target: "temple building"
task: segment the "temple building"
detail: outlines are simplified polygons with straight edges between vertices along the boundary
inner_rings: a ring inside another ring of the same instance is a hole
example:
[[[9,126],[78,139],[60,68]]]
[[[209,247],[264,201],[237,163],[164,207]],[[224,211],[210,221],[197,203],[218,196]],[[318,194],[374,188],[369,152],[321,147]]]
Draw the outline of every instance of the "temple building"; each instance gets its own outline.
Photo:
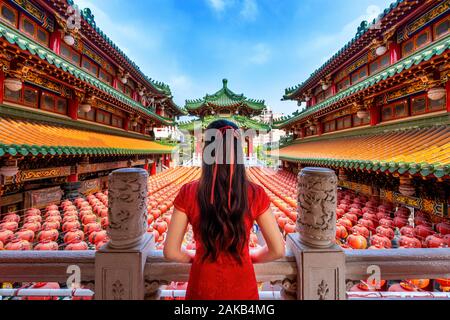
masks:
[[[186,131],[193,135],[195,140],[195,146],[193,154],[193,161],[194,165],[200,165],[202,153],[202,129],[206,129],[211,122],[221,119],[225,119],[236,123],[244,132],[248,130],[253,130],[254,134],[250,134],[245,137],[246,141],[245,151],[248,165],[257,164],[257,156],[254,149],[254,140],[259,133],[264,134],[270,132],[271,128],[270,123],[263,122],[253,119],[253,118],[262,114],[267,108],[265,101],[249,99],[242,94],[236,94],[228,88],[228,80],[223,78],[223,87],[213,95],[207,94],[203,99],[191,100],[186,101],[185,110],[192,116],[196,116],[197,120],[181,123],[179,126],[180,130]]]
[[[174,147],[169,144],[154,142],[156,128],[175,128],[175,118],[186,113],[173,102],[169,86],[145,76],[136,65],[96,25],[94,16],[88,8],[80,12],[72,0],[45,1],[41,0],[1,0],[0,5],[0,179],[0,213],[13,212],[27,208],[41,208],[50,203],[57,203],[63,198],[73,198],[80,194],[86,195],[106,189],[107,175],[116,168],[141,167],[154,174],[163,166],[168,166]]]
[[[284,99],[296,101],[305,108],[274,123],[274,127],[288,131],[294,139],[292,143],[278,151],[284,167],[295,172],[306,166],[317,166],[335,169],[339,175],[341,187],[410,207],[431,214],[435,220],[449,216],[450,184],[450,130],[449,126],[450,98],[450,61],[449,57],[450,37],[450,0],[422,1],[405,0],[394,3],[371,23],[363,22],[352,40],[301,84],[286,90]]]

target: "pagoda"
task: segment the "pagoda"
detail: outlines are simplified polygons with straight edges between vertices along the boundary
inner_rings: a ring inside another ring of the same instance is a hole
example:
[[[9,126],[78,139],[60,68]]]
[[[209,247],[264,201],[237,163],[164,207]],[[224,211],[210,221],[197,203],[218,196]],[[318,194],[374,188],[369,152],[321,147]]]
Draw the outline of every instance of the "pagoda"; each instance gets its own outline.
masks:
[[[228,79],[223,79],[223,85],[221,89],[213,94],[207,94],[204,98],[195,100],[187,100],[185,106],[185,110],[192,116],[198,117],[195,120],[179,124],[179,129],[183,130],[195,135],[194,164],[198,165],[201,163],[202,145],[202,130],[207,128],[213,121],[223,119],[234,122],[242,131],[252,130],[256,134],[269,132],[271,128],[270,124],[251,119],[254,117],[262,114],[267,108],[264,100],[259,100],[249,99],[242,94],[236,94],[228,88]],[[254,151],[254,135],[249,134],[246,138],[246,151],[247,161],[249,164],[257,162],[257,156]]]
[[[318,166],[334,169],[339,175],[341,187],[362,194],[409,207],[429,214],[435,222],[449,217],[450,163],[449,151],[450,73],[450,0],[422,1],[402,0],[392,5],[371,23],[364,21],[358,29],[355,37],[304,82],[285,91],[284,100],[293,100],[306,107],[274,123],[274,127],[288,131],[294,139],[291,144],[277,151],[276,156],[283,161],[283,167],[296,172],[306,166]]]

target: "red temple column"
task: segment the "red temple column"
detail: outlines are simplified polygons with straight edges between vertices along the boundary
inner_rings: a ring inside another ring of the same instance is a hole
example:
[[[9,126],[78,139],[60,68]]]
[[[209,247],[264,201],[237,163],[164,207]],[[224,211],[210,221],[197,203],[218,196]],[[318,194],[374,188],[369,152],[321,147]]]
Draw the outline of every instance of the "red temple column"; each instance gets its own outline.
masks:
[[[371,126],[375,126],[380,123],[380,107],[376,106],[371,108],[370,109],[370,124]]]
[[[68,176],[67,181],[70,183],[78,182],[78,174],[72,174]]]
[[[333,83],[331,87],[332,95],[336,95],[337,93],[337,85]]]
[[[322,123],[318,123],[317,128],[317,132],[318,136],[321,136],[323,134],[323,130],[324,124]]]
[[[119,80],[115,77],[113,80],[113,88],[118,89],[118,84]]]
[[[317,99],[314,95],[311,99],[311,107],[315,106],[317,102]]]
[[[170,169],[171,165],[171,156],[169,153],[166,158],[166,167]]]
[[[78,116],[79,104],[80,103],[77,97],[75,97],[69,100],[69,108],[68,113],[69,117],[73,120],[78,120]]]
[[[447,81],[446,85],[446,89],[447,93],[446,96],[446,100],[447,112],[450,112],[450,81]]]
[[[123,128],[125,131],[129,131],[130,127],[130,119],[128,115],[124,120],[124,123]]]
[[[398,42],[392,42],[389,47],[390,55],[390,61],[391,65],[394,64],[400,60],[401,54],[401,48],[399,44],[396,43]]]
[[[156,175],[157,171],[157,168],[156,159],[153,159],[153,164],[152,162],[150,174],[151,176]]]
[[[57,54],[60,55],[61,51],[61,43],[63,36],[62,31],[60,30],[55,30],[50,36],[50,49]]]
[[[5,75],[3,71],[0,71],[0,103],[3,103],[4,99],[4,85]]]

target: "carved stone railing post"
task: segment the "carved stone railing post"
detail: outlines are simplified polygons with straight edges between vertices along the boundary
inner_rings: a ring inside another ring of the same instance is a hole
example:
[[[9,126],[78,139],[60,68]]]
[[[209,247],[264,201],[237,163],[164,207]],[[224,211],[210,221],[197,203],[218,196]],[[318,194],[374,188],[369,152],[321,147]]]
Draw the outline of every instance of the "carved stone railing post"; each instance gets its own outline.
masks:
[[[113,172],[109,177],[109,226],[107,231],[111,240],[104,248],[96,253],[95,270],[95,299],[100,300],[143,300],[145,288],[144,273],[145,264],[148,254],[154,245],[153,239],[147,232],[147,213],[148,173],[142,169],[122,169]]]
[[[335,244],[336,222],[337,188],[337,177],[334,171],[321,168],[304,168],[299,174],[298,184],[299,188],[298,200],[299,204],[297,227],[297,234],[291,235],[288,239],[288,245],[294,254],[298,268],[297,291],[299,300],[346,300],[345,279],[345,255],[341,248]]]

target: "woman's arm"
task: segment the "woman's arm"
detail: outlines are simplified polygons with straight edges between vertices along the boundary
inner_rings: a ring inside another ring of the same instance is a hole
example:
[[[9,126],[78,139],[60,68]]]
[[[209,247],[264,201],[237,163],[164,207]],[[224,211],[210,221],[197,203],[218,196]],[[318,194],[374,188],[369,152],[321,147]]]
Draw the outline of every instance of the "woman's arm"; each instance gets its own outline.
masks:
[[[182,249],[182,243],[188,224],[188,219],[185,213],[175,209],[173,214],[167,235],[165,244],[164,249],[164,255],[166,259],[175,262],[184,263],[188,263],[192,262],[195,253]]]
[[[261,230],[263,235],[266,242],[265,246],[251,251],[251,256],[253,263],[263,263],[272,261],[280,259],[285,256],[285,244],[277,224],[275,218],[272,213],[271,209],[269,209],[256,220]]]

